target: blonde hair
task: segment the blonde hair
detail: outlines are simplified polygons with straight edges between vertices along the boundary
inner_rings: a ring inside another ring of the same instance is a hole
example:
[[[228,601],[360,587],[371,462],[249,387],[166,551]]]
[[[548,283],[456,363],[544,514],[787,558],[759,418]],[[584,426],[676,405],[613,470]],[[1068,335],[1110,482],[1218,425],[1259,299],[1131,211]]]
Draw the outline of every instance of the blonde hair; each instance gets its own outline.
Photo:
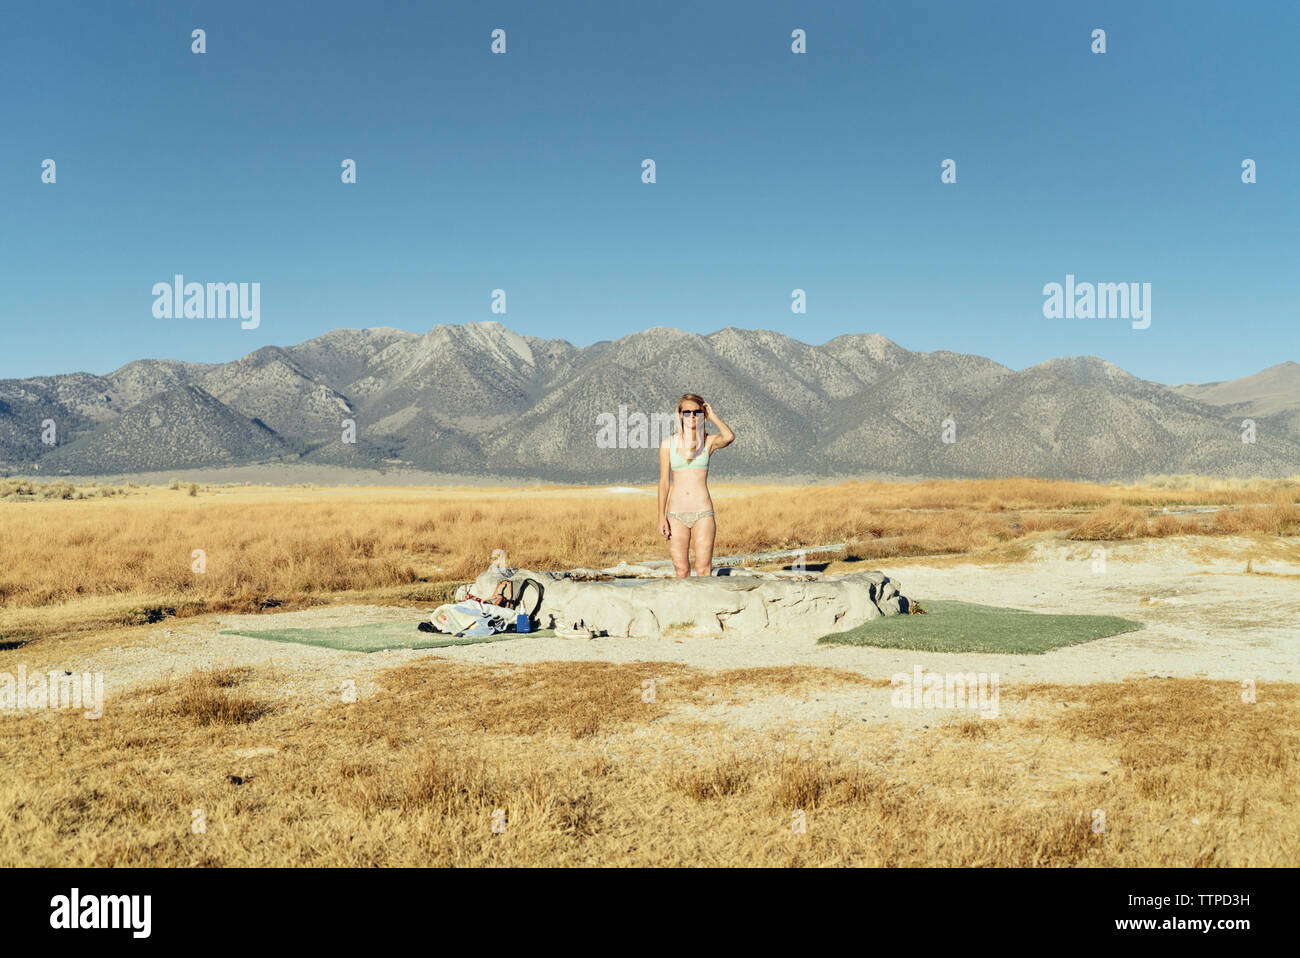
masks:
[[[695,402],[702,411],[705,405],[704,399],[697,394],[691,393],[687,393],[680,398],[677,404],[676,410],[678,417],[678,427],[677,434],[683,437],[685,432],[682,414],[682,404],[687,401]],[[698,454],[686,458],[685,454],[687,450],[683,447],[681,451],[686,462],[690,462],[694,460]]]
[[[691,393],[683,395],[678,401],[676,410],[680,418],[682,410],[682,404],[687,401],[693,401],[703,409],[705,402],[701,396]]]

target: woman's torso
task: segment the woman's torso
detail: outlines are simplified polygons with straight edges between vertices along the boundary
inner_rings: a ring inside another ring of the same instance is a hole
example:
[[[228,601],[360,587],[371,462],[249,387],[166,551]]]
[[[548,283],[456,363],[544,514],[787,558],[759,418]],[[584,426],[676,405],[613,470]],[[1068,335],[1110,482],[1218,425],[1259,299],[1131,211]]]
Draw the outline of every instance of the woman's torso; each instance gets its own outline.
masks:
[[[701,438],[697,455],[689,459],[682,450],[681,437],[675,434],[670,440],[670,468],[672,481],[666,511],[679,512],[705,511],[713,507],[707,484],[708,462],[709,457],[707,436]]]

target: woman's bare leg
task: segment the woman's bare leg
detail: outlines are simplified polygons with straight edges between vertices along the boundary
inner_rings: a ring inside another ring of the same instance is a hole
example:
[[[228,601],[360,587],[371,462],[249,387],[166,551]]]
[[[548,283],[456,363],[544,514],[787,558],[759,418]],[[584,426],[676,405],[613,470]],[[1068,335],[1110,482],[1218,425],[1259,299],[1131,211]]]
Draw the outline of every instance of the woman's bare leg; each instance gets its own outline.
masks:
[[[695,559],[694,568],[696,576],[707,576],[711,574],[713,551],[716,532],[716,522],[714,516],[707,516],[696,521],[693,528],[693,540],[695,551]]]
[[[688,556],[691,538],[692,530],[676,519],[669,517],[668,521],[670,529],[669,547],[670,557],[677,578],[688,577],[690,569]]]

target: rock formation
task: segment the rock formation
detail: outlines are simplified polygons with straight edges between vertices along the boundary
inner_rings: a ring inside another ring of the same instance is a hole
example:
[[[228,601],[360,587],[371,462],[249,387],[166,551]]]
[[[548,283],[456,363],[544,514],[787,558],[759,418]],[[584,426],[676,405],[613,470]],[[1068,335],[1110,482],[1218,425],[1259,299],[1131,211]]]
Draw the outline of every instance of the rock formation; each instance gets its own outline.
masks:
[[[892,579],[879,570],[832,576],[808,572],[767,572],[721,569],[713,576],[676,579],[669,573],[624,563],[607,570],[576,569],[565,572],[489,568],[469,586],[462,586],[455,596],[458,602],[468,594],[486,599],[504,577],[518,583],[527,578],[537,579],[544,587],[537,628],[569,627],[579,622],[599,635],[657,637],[667,634],[686,635],[745,634],[766,631],[780,631],[805,636],[846,630],[883,616],[909,612],[911,604]]]

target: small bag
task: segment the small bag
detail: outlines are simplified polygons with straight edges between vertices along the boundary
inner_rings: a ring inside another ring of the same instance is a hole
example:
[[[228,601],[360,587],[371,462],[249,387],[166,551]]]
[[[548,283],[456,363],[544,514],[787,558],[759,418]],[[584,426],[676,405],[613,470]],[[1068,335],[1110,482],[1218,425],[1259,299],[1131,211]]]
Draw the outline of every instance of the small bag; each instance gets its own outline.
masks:
[[[528,618],[530,630],[537,626],[538,613],[543,600],[544,588],[538,580],[531,578],[525,578],[519,585],[514,608],[517,614],[525,614]]]

